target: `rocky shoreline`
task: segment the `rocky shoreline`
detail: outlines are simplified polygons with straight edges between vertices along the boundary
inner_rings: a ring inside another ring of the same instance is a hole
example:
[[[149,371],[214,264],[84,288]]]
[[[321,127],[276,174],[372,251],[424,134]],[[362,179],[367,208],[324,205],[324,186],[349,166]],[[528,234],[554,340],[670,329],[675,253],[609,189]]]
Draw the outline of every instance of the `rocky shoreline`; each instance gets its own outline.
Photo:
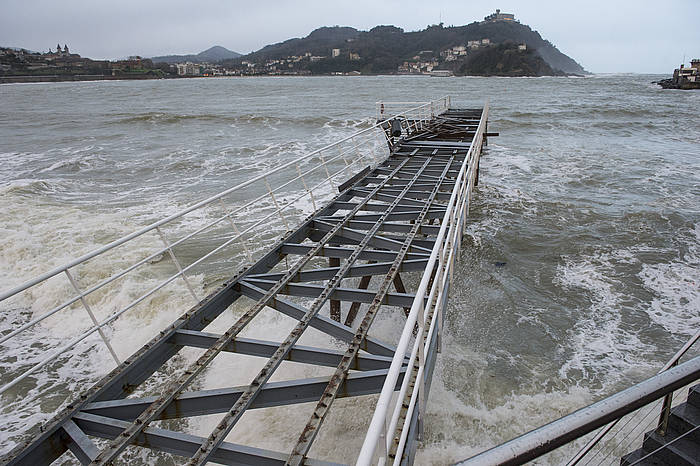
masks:
[[[656,84],[660,86],[664,89],[680,89],[685,90],[696,89],[700,89],[700,82],[693,82],[679,83],[675,81],[671,78],[665,79],[658,81],[652,81],[652,84]]]

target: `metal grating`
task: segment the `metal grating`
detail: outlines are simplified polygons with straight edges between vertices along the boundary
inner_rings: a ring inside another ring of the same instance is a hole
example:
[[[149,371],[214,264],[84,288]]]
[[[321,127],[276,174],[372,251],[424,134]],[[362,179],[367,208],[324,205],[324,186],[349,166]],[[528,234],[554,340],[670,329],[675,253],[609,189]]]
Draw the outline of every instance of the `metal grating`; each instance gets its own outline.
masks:
[[[394,389],[399,389],[407,372],[414,388],[419,380],[423,398],[427,396],[429,381],[438,348],[439,332],[418,333],[428,350],[421,362],[409,363],[407,354],[395,355],[395,348],[368,334],[378,312],[407,312],[415,306],[416,295],[409,292],[400,274],[417,272],[432,282],[442,277],[444,264],[430,259],[437,247],[445,248],[440,236],[445,219],[452,218],[458,193],[469,202],[477,168],[466,163],[477,164],[485,130],[485,109],[449,110],[426,124],[403,120],[404,137],[390,138],[391,155],[376,167],[362,172],[340,187],[340,194],[283,237],[262,259],[239,273],[172,324],[54,418],[35,439],[11,452],[6,461],[10,464],[49,464],[69,449],[83,464],[111,464],[130,444],[187,457],[190,464],[204,464],[209,461],[225,464],[328,464],[306,457],[335,399],[380,392],[394,360],[400,363]],[[299,438],[291,453],[280,453],[224,441],[245,410],[309,402],[317,403],[310,418],[299,426]],[[263,367],[246,386],[211,390],[191,391],[192,382],[222,353],[234,353],[267,358]],[[153,397],[130,398],[126,397],[184,347],[203,348],[203,354],[180,374],[168,381]],[[281,343],[240,337],[239,333],[267,307],[297,320],[297,324]],[[151,426],[154,421],[224,413],[216,429],[206,438]],[[334,368],[333,376],[269,382],[283,360]],[[410,429],[398,430],[389,457],[411,463],[419,426],[417,415],[411,422],[408,408],[403,410],[401,419],[409,418]],[[222,335],[206,332],[207,326],[242,296],[255,301]],[[299,338],[311,326],[335,341],[347,342],[345,351],[298,345]],[[444,304],[447,298],[422,294],[420,308],[430,309],[430,300]],[[439,314],[424,315],[421,326],[429,325]],[[100,449],[93,438],[107,439]],[[308,298],[307,304],[299,304],[298,297]],[[409,398],[415,389],[401,391]],[[319,260],[327,261],[327,266],[318,267]]]

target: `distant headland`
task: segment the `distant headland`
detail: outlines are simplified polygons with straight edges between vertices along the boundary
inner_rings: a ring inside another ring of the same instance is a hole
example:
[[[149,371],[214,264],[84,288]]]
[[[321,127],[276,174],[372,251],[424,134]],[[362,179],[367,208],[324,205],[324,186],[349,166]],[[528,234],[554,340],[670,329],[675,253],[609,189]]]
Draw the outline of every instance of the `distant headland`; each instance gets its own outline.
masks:
[[[351,75],[414,74],[492,76],[555,76],[588,74],[581,65],[560,51],[536,31],[516,20],[514,14],[497,10],[480,21],[461,26],[432,25],[423,30],[408,32],[394,26],[377,26],[367,31],[338,26],[317,28],[304,38],[293,38],[245,55],[217,46],[195,55],[172,55],[148,58],[133,56],[123,60],[111,61],[92,60],[70,52],[65,44],[45,53],[32,52],[24,49],[0,48],[0,82],[20,82],[98,79],[148,79],[216,76],[305,75]]]

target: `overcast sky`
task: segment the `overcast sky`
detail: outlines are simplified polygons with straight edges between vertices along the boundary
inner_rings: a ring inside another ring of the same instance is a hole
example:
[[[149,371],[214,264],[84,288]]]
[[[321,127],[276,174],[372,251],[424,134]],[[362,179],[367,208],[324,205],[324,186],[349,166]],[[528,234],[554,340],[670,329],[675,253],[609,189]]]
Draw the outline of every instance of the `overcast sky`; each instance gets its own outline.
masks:
[[[479,20],[497,8],[516,15],[516,19],[530,26],[589,71],[597,73],[618,72],[659,73],[669,74],[685,59],[700,58],[700,0],[541,0],[478,0],[404,0],[400,1],[356,0],[337,2],[326,0],[289,1],[273,0],[249,1],[219,0],[122,0],[117,2],[102,0],[2,0],[0,7],[0,46],[22,47],[37,51],[55,49],[57,42],[68,44],[72,52],[94,59],[116,59],[131,55],[152,56],[170,54],[198,53],[216,44],[240,53],[247,53],[290,38],[307,36],[316,27],[336,25],[351,26],[365,31],[378,24],[392,24],[409,31],[422,29],[441,20],[447,25],[462,25]]]

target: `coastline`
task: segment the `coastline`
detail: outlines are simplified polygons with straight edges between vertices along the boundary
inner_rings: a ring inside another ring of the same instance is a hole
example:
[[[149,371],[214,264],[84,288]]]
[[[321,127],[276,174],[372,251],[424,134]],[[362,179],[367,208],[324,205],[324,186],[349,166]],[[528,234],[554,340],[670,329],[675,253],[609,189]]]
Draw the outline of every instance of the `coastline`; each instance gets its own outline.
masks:
[[[101,75],[34,75],[12,76],[0,76],[0,84],[19,83],[31,83],[54,82],[88,81],[117,80],[136,80],[159,79],[163,79],[163,77],[157,76],[121,76]]]
[[[403,77],[407,76],[416,77],[432,77],[428,74],[329,74],[294,75],[290,74],[280,75],[270,74],[264,74],[260,75],[236,75],[214,76],[147,76],[149,75],[135,76],[87,75],[40,75],[34,76],[30,75],[18,76],[0,76],[0,84],[29,83],[83,82],[92,81],[148,80],[161,79],[171,80],[188,79],[219,78],[244,78],[267,77],[302,77],[306,78],[313,77],[375,77],[380,76]],[[544,75],[540,76],[520,75],[495,75],[462,75],[448,76],[452,78],[545,78],[551,77],[558,78],[583,78],[594,75],[589,73],[587,76],[573,74],[556,76]]]

